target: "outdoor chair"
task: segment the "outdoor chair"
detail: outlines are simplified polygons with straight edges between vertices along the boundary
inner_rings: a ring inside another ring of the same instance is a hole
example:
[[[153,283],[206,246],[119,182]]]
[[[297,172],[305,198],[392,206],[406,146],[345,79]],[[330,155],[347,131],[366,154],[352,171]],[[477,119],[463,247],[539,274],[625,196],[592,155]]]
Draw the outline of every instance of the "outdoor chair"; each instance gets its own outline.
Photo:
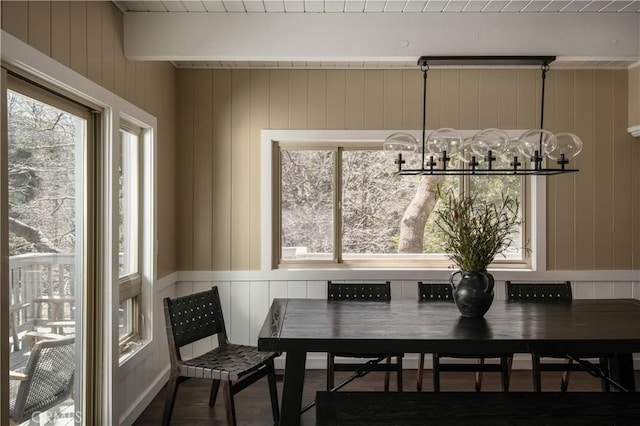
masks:
[[[73,396],[74,377],[76,352],[74,342],[74,337],[66,337],[60,339],[39,341],[33,347],[25,367],[22,371],[10,372],[9,413],[11,424],[19,424],[31,419],[34,415],[51,409]]]
[[[210,290],[174,299],[164,298],[165,321],[168,339],[171,368],[163,419],[163,424],[169,426],[179,384],[191,378],[210,379],[212,383],[208,406],[213,407],[215,403],[219,386],[222,381],[225,402],[227,425],[236,425],[236,417],[234,395],[263,377],[267,375],[271,400],[273,420],[277,424],[279,420],[279,412],[274,364],[274,359],[279,353],[258,351],[257,347],[233,344],[228,341],[223,314],[217,286]],[[217,347],[197,357],[183,361],[180,351],[182,347],[213,335],[217,336]]]
[[[359,353],[335,353],[331,352],[327,354],[327,390],[329,391],[335,387],[335,371],[362,371],[367,369],[364,362],[335,363],[335,358],[338,357],[367,360],[383,357],[386,357],[386,364],[379,363],[371,367],[370,371],[385,371],[384,391],[389,391],[390,371],[397,371],[397,387],[398,391],[402,391],[402,377],[403,371],[402,362],[404,354],[402,353],[383,354]],[[391,299],[390,282],[380,283],[335,283],[328,280],[328,301],[335,301],[366,302],[389,302]],[[396,358],[396,363],[392,362],[392,358]]]
[[[571,303],[572,299],[571,281],[557,282],[518,282],[506,281],[507,302],[559,303]],[[572,359],[566,358],[566,354],[532,353],[532,367],[534,390],[541,393],[541,371],[562,371],[561,386],[561,392],[567,392],[571,371],[585,371],[579,364],[574,364]],[[570,354],[577,358],[598,358],[596,365],[604,374],[608,375],[608,364],[606,354]],[[609,383],[602,378],[602,391],[609,391]],[[551,358],[557,360],[543,362],[541,358]]]
[[[440,392],[440,373],[444,371],[454,371],[469,372],[476,372],[475,385],[475,391],[481,391],[483,375],[484,372],[501,372],[502,388],[505,392],[509,390],[510,375],[512,360],[512,354],[484,354],[480,357],[475,355],[432,353],[433,365],[433,387],[435,392]],[[454,303],[451,285],[447,283],[428,283],[418,282],[419,303]],[[423,378],[424,372],[424,362],[425,354],[420,352],[417,379],[417,391],[422,391]],[[478,364],[447,361],[448,358],[467,359],[478,359]],[[496,358],[500,360],[500,364],[488,363],[484,363],[487,358]]]

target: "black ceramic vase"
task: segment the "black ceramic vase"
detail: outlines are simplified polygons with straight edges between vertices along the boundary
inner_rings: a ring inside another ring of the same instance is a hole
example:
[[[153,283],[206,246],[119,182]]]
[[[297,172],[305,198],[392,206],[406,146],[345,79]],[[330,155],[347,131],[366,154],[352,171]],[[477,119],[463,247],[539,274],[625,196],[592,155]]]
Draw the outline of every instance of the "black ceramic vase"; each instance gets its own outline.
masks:
[[[485,271],[480,272],[466,271],[459,270],[453,273],[450,277],[450,283],[452,287],[454,300],[462,316],[469,318],[482,318],[490,307],[494,298],[494,279],[492,275]],[[456,282],[456,275],[460,275],[460,279]]]

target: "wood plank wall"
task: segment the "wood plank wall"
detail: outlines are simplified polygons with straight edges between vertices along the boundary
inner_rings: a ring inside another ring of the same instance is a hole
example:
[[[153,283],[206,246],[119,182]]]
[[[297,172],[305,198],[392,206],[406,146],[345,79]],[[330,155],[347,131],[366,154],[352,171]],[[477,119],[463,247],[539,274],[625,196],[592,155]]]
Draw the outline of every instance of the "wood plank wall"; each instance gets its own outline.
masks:
[[[640,125],[640,65],[638,64],[629,70],[629,107],[628,126],[631,127]]]
[[[419,129],[421,125],[421,73],[416,70],[187,70],[178,70],[179,112],[178,193],[178,269],[185,271],[256,270],[260,268],[260,146],[259,129]],[[640,167],[640,144],[627,133],[628,113],[628,70],[553,70],[548,74],[545,113],[545,127],[555,132],[568,131],[580,134],[585,148],[577,160],[578,174],[547,178],[548,199],[547,262],[550,270],[640,270]],[[526,129],[538,127],[540,108],[540,73],[536,70],[436,70],[428,72],[428,128],[451,127],[470,129],[493,127]]]
[[[123,14],[109,1],[2,1],[2,29],[75,71],[155,116],[158,122],[157,149],[158,180],[157,184],[158,278],[176,271],[175,197],[176,153],[176,118],[177,88],[175,68],[169,62],[150,62],[130,61],[124,57],[123,30]]]

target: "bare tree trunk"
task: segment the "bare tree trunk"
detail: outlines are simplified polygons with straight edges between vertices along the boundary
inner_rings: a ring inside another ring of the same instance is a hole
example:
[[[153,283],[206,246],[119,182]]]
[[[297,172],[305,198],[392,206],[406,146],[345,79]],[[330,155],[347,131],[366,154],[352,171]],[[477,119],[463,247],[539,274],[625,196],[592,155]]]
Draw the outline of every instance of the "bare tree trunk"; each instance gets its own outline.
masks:
[[[422,253],[424,244],[424,229],[427,221],[436,204],[437,200],[436,190],[437,186],[443,182],[445,176],[423,176],[416,188],[416,194],[407,208],[401,221],[400,230],[400,237],[398,251],[400,253]]]
[[[29,225],[9,216],[9,227],[10,231],[26,240],[34,245],[34,247],[38,252],[45,253],[61,253],[60,249],[49,242],[38,229],[36,229]]]

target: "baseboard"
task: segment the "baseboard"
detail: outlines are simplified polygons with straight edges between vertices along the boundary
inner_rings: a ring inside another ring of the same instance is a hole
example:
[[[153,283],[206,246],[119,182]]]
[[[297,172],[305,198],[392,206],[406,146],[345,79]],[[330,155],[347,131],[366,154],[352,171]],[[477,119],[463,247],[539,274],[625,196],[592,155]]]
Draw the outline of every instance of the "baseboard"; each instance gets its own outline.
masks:
[[[170,367],[168,365],[156,378],[150,386],[143,392],[140,395],[130,407],[120,418],[119,424],[123,426],[131,426],[142,413],[156,396],[167,382],[169,378]]]
[[[307,357],[306,368],[310,370],[321,369],[326,369],[326,354],[322,353],[309,353]],[[512,366],[513,370],[531,370],[531,357],[527,354],[515,354]],[[418,369],[418,354],[405,354],[403,361],[403,368],[408,369]],[[276,369],[285,369],[286,354],[274,360]],[[429,353],[425,357],[425,369],[432,369],[432,359]],[[634,368],[640,371],[640,354],[634,354]],[[467,362],[471,364],[478,362],[474,359],[461,359],[456,361],[463,363]],[[342,358],[337,357],[336,362],[341,362]],[[493,360],[487,360],[487,363],[494,362]]]

